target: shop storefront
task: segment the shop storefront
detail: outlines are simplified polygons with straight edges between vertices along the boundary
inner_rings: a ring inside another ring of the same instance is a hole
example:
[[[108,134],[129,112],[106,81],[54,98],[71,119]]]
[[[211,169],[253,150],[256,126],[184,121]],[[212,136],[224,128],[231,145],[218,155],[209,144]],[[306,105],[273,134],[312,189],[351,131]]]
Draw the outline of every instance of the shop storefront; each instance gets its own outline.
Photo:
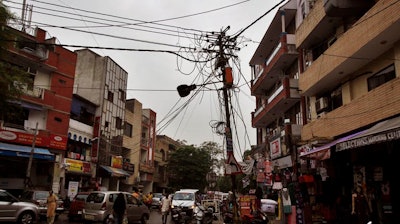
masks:
[[[93,176],[91,164],[88,162],[69,158],[65,158],[63,163],[65,167],[65,179],[64,188],[67,196],[71,199],[79,192],[86,191],[97,190],[96,184],[92,180],[92,176]]]
[[[396,180],[397,160],[400,154],[399,148],[400,144],[400,118],[398,117],[380,122],[371,127],[353,133],[335,140],[317,148],[302,149],[300,153],[301,171],[303,175],[298,178],[302,186],[302,194],[305,204],[305,223],[314,223],[319,221],[345,223],[365,223],[370,220],[374,223],[394,223],[399,213],[399,202],[394,198],[399,198],[399,187]]]
[[[399,215],[399,201],[394,199],[399,197],[399,185],[396,179],[397,175],[396,170],[398,169],[397,165],[400,154],[399,148],[400,146],[400,117],[396,117],[388,120],[382,121],[369,128],[364,130],[358,135],[337,144],[333,154],[335,161],[338,165],[336,172],[345,178],[347,183],[351,183],[351,185],[343,185],[346,193],[351,194],[352,202],[352,209],[355,214],[355,218],[361,218],[361,213],[367,214],[370,219],[375,223],[395,223],[394,220],[397,220]],[[365,211],[361,210],[360,202],[367,205]],[[348,166],[340,165],[340,161],[347,161]],[[359,200],[361,195],[363,200]]]
[[[28,146],[5,143],[0,143],[0,170],[2,170],[0,177],[0,188],[8,190],[16,195],[21,194],[25,187],[25,185],[42,189],[51,189],[53,182],[53,171],[55,164],[55,155],[48,150],[47,149],[35,147],[32,156],[32,163],[30,169],[30,180],[26,180],[28,166],[32,150],[32,146]]]
[[[98,175],[102,179],[101,186],[104,190],[121,190],[128,191],[133,188],[132,187],[132,186],[125,184],[127,183],[127,179],[129,178],[131,174],[124,170],[123,164],[123,160],[122,156],[112,156],[111,159],[111,166],[101,165],[99,166]]]

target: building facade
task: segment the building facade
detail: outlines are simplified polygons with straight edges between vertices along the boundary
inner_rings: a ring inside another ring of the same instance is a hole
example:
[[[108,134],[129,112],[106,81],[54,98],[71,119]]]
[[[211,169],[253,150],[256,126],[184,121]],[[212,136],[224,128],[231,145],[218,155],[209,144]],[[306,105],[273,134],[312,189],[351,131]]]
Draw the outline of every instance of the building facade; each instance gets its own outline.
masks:
[[[169,189],[168,172],[167,167],[170,154],[177,150],[181,145],[180,143],[165,135],[157,135],[156,142],[154,157],[154,166],[155,172],[153,180],[153,191],[155,192],[168,193],[172,193],[170,187]]]
[[[321,176],[328,177],[328,186],[332,186],[331,197],[326,204],[337,198],[343,198],[350,204],[354,191],[366,196],[369,206],[368,212],[373,222],[392,223],[399,214],[398,191],[398,186],[393,172],[398,154],[397,150],[392,150],[400,144],[397,139],[399,108],[397,95],[400,66],[398,60],[400,35],[396,34],[400,24],[398,12],[400,5],[399,1],[346,1],[340,6],[337,1],[315,1],[313,7],[298,26],[296,34],[296,45],[301,54],[299,88],[306,99],[307,121],[302,130],[302,140],[308,143],[299,148],[300,158],[316,158],[312,162]],[[329,139],[329,143],[313,145],[321,139]],[[315,198],[324,195],[322,191],[314,190]],[[347,217],[345,213],[338,217]]]
[[[291,180],[294,186],[300,186],[301,191],[294,192],[298,197],[291,198],[292,204],[302,210],[302,217],[297,217],[297,223],[312,223],[324,221],[339,221],[339,223],[350,223],[352,218],[362,219],[367,216],[375,223],[393,223],[399,214],[398,189],[394,171],[398,152],[399,114],[400,105],[398,99],[400,66],[398,60],[400,35],[396,34],[400,27],[399,13],[400,5],[399,1],[383,0],[373,1],[297,0],[288,2],[279,9],[251,61],[253,72],[252,94],[256,96],[257,104],[252,121],[257,130],[258,147],[266,147],[269,154],[280,145],[283,151],[282,142],[272,145],[274,139],[270,138],[263,143],[264,136],[267,136],[270,120],[277,120],[276,115],[302,126],[300,140],[294,143],[296,147],[292,152],[292,167],[296,178]],[[288,34],[295,34],[294,43],[298,55],[293,67],[293,77],[298,77],[298,89],[300,97],[296,103],[295,119],[288,117],[286,106],[279,106],[282,110],[272,110],[278,102],[279,91],[271,94],[272,86],[278,86],[271,75],[271,80],[262,82],[264,75],[268,73],[271,63],[282,61],[283,73],[280,68],[274,72],[282,77],[290,71],[290,63],[285,52],[287,45],[274,43],[262,46],[275,36],[272,31],[280,13],[281,22],[281,43],[285,35],[288,44]],[[350,214],[356,208],[360,197],[365,198],[367,215],[358,217]],[[262,104],[258,97],[265,93],[266,104]],[[338,201],[342,201],[341,208],[336,210]],[[286,179],[281,175],[280,180],[285,185]],[[288,133],[280,129],[276,133]],[[293,24],[292,28],[284,24]]]
[[[67,149],[67,145],[70,111],[72,100],[72,88],[74,81],[76,61],[77,57],[76,53],[59,46],[55,45],[56,38],[46,38],[46,31],[38,28],[33,35],[18,31],[10,27],[5,27],[6,31],[13,35],[17,42],[9,44],[7,50],[2,56],[2,62],[21,68],[29,73],[32,81],[32,85],[23,86],[23,93],[18,101],[10,102],[9,106],[19,113],[3,114],[0,129],[0,161],[2,171],[9,170],[11,172],[1,172],[0,177],[3,189],[12,189],[17,191],[32,187],[40,188],[60,193],[62,188],[63,178],[60,172],[62,165],[62,159]],[[32,163],[28,162],[32,155]]]
[[[128,99],[126,102],[126,109],[125,126],[124,145],[126,156],[125,156],[129,161],[134,167],[134,173],[130,176],[128,181],[130,186],[140,190],[144,193],[153,192],[153,183],[155,171],[154,167],[155,161],[154,163],[156,139],[156,113],[152,110],[147,108],[143,108],[141,102],[135,99]]]
[[[128,153],[124,156],[129,164],[133,164],[134,168],[134,173],[129,177],[128,184],[138,189],[144,188],[140,183],[140,173],[139,169],[140,159],[140,154],[141,152],[140,147],[142,128],[142,110],[143,110],[141,102],[135,99],[127,99],[126,103],[125,122],[125,130],[123,142],[123,145],[126,150],[123,150]],[[132,191],[132,188],[129,190]]]
[[[97,186],[101,189],[114,190],[119,190],[126,182],[130,175],[127,171],[123,170],[123,140],[125,113],[125,108],[127,81],[128,73],[109,57],[105,56],[101,56],[90,50],[85,49],[75,51],[77,55],[77,62],[74,87],[73,92],[77,99],[82,99],[73,101],[80,104],[78,109],[83,113],[87,113],[92,127],[88,127],[85,122],[74,120],[75,125],[70,128],[71,136],[74,136],[74,132],[80,131],[83,140],[85,137],[90,138],[86,143],[84,159],[90,161],[91,167],[91,175],[92,179],[90,184]],[[68,157],[75,154],[67,154],[68,159],[74,159]],[[71,141],[71,145],[77,142]]]
[[[153,191],[152,186],[153,188],[153,178],[155,173],[154,164],[154,155],[156,143],[156,114],[153,110],[149,109],[142,109],[142,125],[140,147],[139,170],[140,182],[143,187],[143,192],[147,193]]]

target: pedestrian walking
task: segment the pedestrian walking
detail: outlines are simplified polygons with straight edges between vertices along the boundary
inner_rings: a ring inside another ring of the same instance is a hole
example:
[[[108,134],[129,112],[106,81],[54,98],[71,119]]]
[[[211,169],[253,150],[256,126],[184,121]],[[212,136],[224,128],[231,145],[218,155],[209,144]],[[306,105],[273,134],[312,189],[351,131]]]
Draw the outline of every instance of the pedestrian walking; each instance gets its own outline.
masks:
[[[132,192],[132,196],[133,196],[139,200],[140,198],[139,190],[136,188],[135,187],[133,194]]]
[[[126,202],[123,193],[119,193],[117,197],[114,202],[113,207],[113,213],[115,221],[115,224],[122,224],[125,215],[126,209]]]
[[[152,192],[148,192],[150,193],[143,195],[143,201],[145,204],[149,209],[150,211],[151,207],[153,195]]]
[[[57,201],[58,199],[56,195],[54,194],[52,190],[49,191],[49,196],[47,198],[47,223],[50,224],[54,224],[54,222],[56,214]]]
[[[171,195],[167,195],[161,199],[161,208],[162,220],[162,224],[166,224],[167,222],[168,215],[170,211],[171,203],[172,200]]]

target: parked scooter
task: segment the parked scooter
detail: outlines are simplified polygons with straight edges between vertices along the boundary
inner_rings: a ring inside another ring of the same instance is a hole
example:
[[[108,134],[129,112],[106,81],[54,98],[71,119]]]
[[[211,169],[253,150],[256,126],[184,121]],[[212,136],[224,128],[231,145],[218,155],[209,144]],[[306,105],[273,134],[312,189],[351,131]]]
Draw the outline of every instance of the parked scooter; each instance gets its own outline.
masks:
[[[226,224],[233,224],[234,218],[233,216],[233,212],[231,211],[224,211],[222,215],[223,215],[223,223]]]
[[[172,221],[176,224],[187,224],[191,222],[192,221],[192,217],[188,214],[188,211],[184,210],[185,209],[181,206],[174,206],[171,210]]]
[[[245,215],[242,223],[247,224],[268,224],[269,220],[267,214],[268,213],[263,212],[260,210],[258,210],[258,211],[253,214],[255,215]]]
[[[223,222],[225,224],[232,224],[234,223],[234,219],[233,206],[231,203],[226,203],[228,204],[221,203],[221,207],[220,205],[221,211]]]
[[[200,203],[196,203],[196,206],[193,211],[193,215],[196,221],[196,224],[212,224],[212,223],[214,219],[214,213],[212,208],[207,208],[207,209],[202,205]]]

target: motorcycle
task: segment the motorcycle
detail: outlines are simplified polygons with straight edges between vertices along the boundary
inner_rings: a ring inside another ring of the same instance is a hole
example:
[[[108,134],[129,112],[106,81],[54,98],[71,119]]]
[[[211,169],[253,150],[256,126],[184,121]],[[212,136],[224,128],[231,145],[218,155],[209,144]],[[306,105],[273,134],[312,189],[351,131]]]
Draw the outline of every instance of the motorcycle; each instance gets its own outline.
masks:
[[[222,215],[223,215],[223,223],[226,224],[233,224],[234,221],[233,212],[229,211],[224,211]]]
[[[215,219],[213,209],[211,208],[206,209],[204,206],[199,203],[196,203],[196,206],[193,211],[193,214],[196,221],[196,224],[212,224],[213,220]]]
[[[260,210],[259,210],[253,215],[248,215],[244,216],[243,224],[268,224],[269,220],[266,212],[264,212]]]
[[[174,223],[177,224],[189,224],[192,220],[191,216],[189,214],[188,216],[188,211],[186,210],[181,206],[175,206],[175,207],[171,209],[171,214],[172,218],[171,218]]]

